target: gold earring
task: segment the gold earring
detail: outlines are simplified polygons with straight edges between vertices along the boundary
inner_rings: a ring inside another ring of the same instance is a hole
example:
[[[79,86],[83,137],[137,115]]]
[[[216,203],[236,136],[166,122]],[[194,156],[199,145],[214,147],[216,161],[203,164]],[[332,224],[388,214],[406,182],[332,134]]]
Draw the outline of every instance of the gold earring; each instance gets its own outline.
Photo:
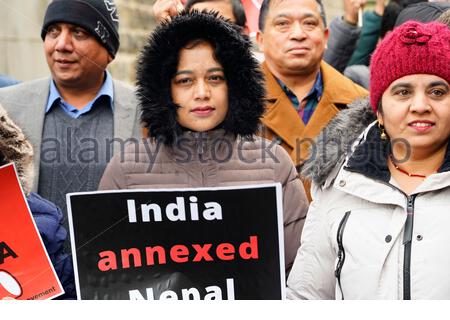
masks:
[[[378,123],[378,128],[379,128],[381,132],[380,134],[380,138],[383,140],[387,140],[388,138],[387,134],[386,134],[384,126],[379,122]]]

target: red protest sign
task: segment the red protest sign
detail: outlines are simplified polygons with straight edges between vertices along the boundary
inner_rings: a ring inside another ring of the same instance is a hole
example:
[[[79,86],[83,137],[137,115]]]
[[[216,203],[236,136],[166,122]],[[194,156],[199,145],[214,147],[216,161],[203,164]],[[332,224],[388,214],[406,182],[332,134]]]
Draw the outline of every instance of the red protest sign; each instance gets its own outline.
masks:
[[[23,193],[13,163],[0,168],[0,288],[0,299],[37,300],[51,299],[65,293],[51,263],[29,209]]]

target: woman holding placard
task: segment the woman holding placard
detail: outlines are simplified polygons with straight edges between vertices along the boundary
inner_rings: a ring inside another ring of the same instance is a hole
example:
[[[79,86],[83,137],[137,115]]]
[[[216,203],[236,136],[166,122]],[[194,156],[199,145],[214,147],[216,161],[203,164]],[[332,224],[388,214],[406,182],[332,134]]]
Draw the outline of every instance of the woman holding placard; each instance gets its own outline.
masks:
[[[251,52],[251,42],[237,27],[211,13],[185,12],[158,26],[145,47],[138,63],[138,93],[142,115],[141,119],[148,130],[150,143],[128,147],[123,154],[116,155],[108,166],[100,183],[100,190],[120,189],[219,187],[281,182],[283,189],[284,229],[286,272],[290,270],[299,244],[301,232],[308,205],[304,190],[288,154],[278,145],[255,136],[264,110],[264,97],[263,76]]]

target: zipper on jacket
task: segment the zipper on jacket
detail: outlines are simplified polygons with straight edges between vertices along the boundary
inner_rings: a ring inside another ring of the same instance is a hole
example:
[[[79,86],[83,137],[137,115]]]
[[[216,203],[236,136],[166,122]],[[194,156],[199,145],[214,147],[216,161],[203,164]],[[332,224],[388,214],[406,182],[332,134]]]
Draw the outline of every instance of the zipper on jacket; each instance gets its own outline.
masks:
[[[406,197],[407,201],[407,219],[405,224],[403,242],[404,247],[405,245],[404,251],[403,274],[403,300],[411,300],[411,277],[410,279],[411,271],[411,255],[412,243],[413,229],[414,207],[415,201],[417,194],[412,195],[408,196],[404,191],[396,187],[391,184],[381,180],[376,180],[381,183],[391,188],[400,192]]]
[[[201,185],[205,185],[206,175],[204,171],[204,167],[203,165],[206,161],[206,159],[204,159],[205,153],[207,147],[207,143],[208,135],[203,132],[194,132],[195,146],[196,151],[198,158],[198,162],[200,166],[201,181]]]
[[[411,252],[413,229],[414,207],[415,195],[407,197],[407,219],[405,225],[404,236],[403,240],[404,250],[403,277],[403,296],[404,300],[411,300]]]
[[[412,243],[413,229],[414,207],[415,201],[417,194],[412,195],[408,196],[404,191],[390,184],[380,180],[377,180],[382,183],[401,193],[406,197],[407,201],[407,218],[404,229],[403,243],[404,247],[403,277],[403,300],[411,300],[411,277],[410,279],[411,271],[411,255]]]
[[[345,252],[343,244],[343,235],[348,218],[351,212],[352,211],[347,211],[341,221],[338,227],[337,233],[338,255],[338,260],[335,272],[335,276],[337,279],[340,291],[341,291],[342,300],[344,300],[344,296],[341,284],[340,277],[343,265],[345,261]]]
[[[197,155],[201,157],[204,154],[205,150],[205,146],[207,142],[205,141],[207,138],[208,137],[204,136],[203,132],[195,132],[194,135],[196,143],[197,149]]]

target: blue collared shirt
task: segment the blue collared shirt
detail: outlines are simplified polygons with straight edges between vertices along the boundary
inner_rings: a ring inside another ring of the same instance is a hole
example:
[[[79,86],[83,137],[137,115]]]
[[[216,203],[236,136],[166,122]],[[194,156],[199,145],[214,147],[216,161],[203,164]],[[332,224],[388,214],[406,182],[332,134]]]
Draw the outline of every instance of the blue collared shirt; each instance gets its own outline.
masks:
[[[295,94],[280,80],[276,79],[285,93],[289,98],[295,108],[305,124],[307,124],[315,110],[321,97],[323,93],[323,84],[321,71],[319,69],[314,85],[304,99],[300,102]]]
[[[51,81],[50,86],[50,91],[48,100],[45,112],[48,113],[53,106],[59,105],[66,114],[75,119],[79,118],[82,115],[91,111],[95,103],[100,97],[105,96],[109,97],[111,109],[114,113],[114,96],[113,83],[112,78],[109,72],[105,71],[105,80],[96,97],[80,110],[77,109],[63,100],[53,80]]]

